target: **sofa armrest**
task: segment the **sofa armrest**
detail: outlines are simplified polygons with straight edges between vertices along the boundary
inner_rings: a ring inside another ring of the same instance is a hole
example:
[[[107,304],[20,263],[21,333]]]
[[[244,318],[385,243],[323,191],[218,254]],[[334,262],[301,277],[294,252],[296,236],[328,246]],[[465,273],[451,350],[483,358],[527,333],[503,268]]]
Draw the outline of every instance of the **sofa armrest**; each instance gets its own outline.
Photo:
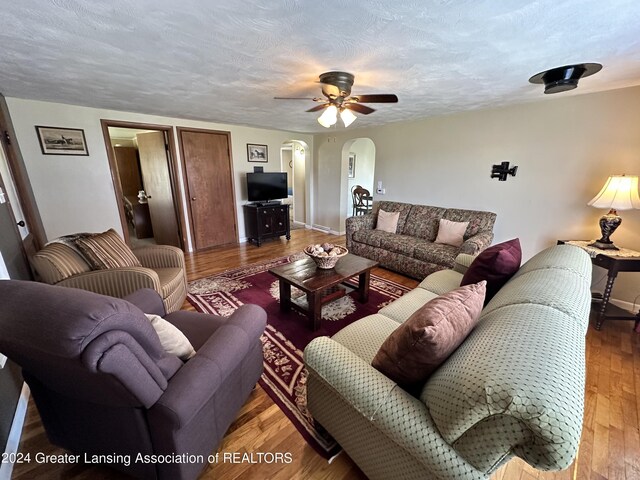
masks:
[[[188,424],[207,403],[224,383],[228,376],[256,345],[266,326],[266,312],[258,305],[243,305],[230,316],[225,324],[216,330],[212,336],[199,348],[195,356],[189,360],[171,379],[167,388],[154,407],[163,416],[178,430]]]
[[[155,290],[147,288],[142,288],[124,297],[124,299],[137,307],[145,313],[158,315],[162,317],[166,314],[161,295]]]
[[[314,382],[321,382],[359,414],[366,418],[378,432],[386,437],[420,462],[431,474],[429,478],[441,480],[452,478],[452,470],[457,474],[457,478],[482,479],[487,478],[462,458],[457,453],[440,435],[424,403],[401,388],[395,383],[345,347],[327,336],[314,339],[305,349],[304,354],[305,365],[309,371],[308,384],[308,402],[311,413],[315,415],[313,407],[316,402],[323,403],[331,409],[330,405],[325,404],[333,398],[313,398]],[[331,433],[331,421],[318,417],[319,422]],[[354,431],[352,441],[359,442],[360,431]]]
[[[464,253],[472,255],[476,255],[490,245],[493,238],[493,232],[481,232],[472,236],[465,240],[460,249],[460,253]]]
[[[466,273],[467,270],[473,261],[476,257],[473,255],[462,253],[456,257],[455,262],[453,269],[455,271],[462,274]]]
[[[372,230],[374,227],[376,216],[372,213],[364,215],[349,217],[346,220],[346,243],[347,249],[351,249],[352,237],[355,232],[359,230],[366,230],[364,229]]]
[[[180,268],[185,269],[184,252],[177,247],[166,245],[153,245],[155,246],[150,246],[133,249],[134,254],[145,268]]]
[[[160,281],[157,273],[149,268],[139,267],[123,267],[103,270],[96,270],[76,275],[61,281],[56,285],[74,288],[78,288],[113,297],[122,298],[127,296],[142,288],[148,288],[160,293],[161,289]]]

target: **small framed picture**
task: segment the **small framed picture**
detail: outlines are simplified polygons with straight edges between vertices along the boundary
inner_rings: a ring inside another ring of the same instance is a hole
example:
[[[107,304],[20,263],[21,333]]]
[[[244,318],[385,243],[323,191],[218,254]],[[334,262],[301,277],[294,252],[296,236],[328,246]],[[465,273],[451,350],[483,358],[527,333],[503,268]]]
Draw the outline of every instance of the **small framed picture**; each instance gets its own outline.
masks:
[[[348,160],[348,178],[354,178],[355,176],[355,167],[356,157],[355,153],[349,153]]]
[[[83,129],[64,128],[44,126],[35,126],[41,149],[44,155],[69,155],[88,156],[89,154]]]
[[[268,162],[268,145],[252,144],[247,144],[247,158],[249,162]]]

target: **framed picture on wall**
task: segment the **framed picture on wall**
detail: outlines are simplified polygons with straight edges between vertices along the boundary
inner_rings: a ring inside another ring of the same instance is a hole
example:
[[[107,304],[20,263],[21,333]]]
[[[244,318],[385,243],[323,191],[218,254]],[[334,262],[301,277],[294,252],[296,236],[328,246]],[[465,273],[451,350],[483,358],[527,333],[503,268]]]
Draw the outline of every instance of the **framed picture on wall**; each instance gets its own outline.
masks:
[[[268,162],[268,145],[252,144],[247,144],[247,157],[249,162]]]
[[[35,126],[41,150],[44,155],[67,155],[88,156],[89,154],[83,129],[64,128],[44,126]]]
[[[354,178],[355,176],[355,167],[356,157],[355,153],[349,153],[348,160],[348,178]]]

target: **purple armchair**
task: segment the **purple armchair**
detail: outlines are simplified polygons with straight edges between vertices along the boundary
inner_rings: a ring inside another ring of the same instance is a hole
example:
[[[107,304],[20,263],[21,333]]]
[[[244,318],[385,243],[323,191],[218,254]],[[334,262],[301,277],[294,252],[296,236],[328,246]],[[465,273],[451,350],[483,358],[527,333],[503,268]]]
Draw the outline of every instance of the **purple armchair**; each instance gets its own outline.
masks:
[[[193,479],[199,474],[255,385],[262,371],[262,350],[260,338],[266,324],[266,312],[256,305],[245,305],[228,318],[178,310],[166,316],[161,297],[151,289],[140,290],[123,300],[81,290],[30,282],[7,280],[0,283],[0,351],[22,367],[24,377],[30,388],[50,441],[76,454],[129,456],[132,461],[110,465],[137,477],[148,479]],[[142,312],[160,314],[184,333],[197,351],[196,355],[185,363],[164,351],[153,328]],[[137,454],[171,456],[186,454],[203,457],[204,462],[188,463],[152,463],[134,462]]]

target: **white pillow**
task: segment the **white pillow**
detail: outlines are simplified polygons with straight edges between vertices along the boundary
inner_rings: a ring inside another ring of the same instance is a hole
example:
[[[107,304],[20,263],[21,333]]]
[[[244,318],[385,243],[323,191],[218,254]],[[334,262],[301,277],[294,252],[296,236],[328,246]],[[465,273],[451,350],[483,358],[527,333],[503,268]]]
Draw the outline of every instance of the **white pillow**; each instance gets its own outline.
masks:
[[[381,209],[378,212],[376,228],[374,229],[385,231],[391,233],[395,233],[396,231],[400,212],[387,212]]]
[[[434,243],[445,244],[451,245],[459,248],[464,242],[464,234],[468,226],[469,222],[455,222],[444,219],[440,219],[439,227],[437,237]]]
[[[158,335],[162,346],[167,353],[174,355],[185,361],[189,359],[195,355],[195,350],[185,335],[175,326],[158,315],[150,314],[145,314]]]

